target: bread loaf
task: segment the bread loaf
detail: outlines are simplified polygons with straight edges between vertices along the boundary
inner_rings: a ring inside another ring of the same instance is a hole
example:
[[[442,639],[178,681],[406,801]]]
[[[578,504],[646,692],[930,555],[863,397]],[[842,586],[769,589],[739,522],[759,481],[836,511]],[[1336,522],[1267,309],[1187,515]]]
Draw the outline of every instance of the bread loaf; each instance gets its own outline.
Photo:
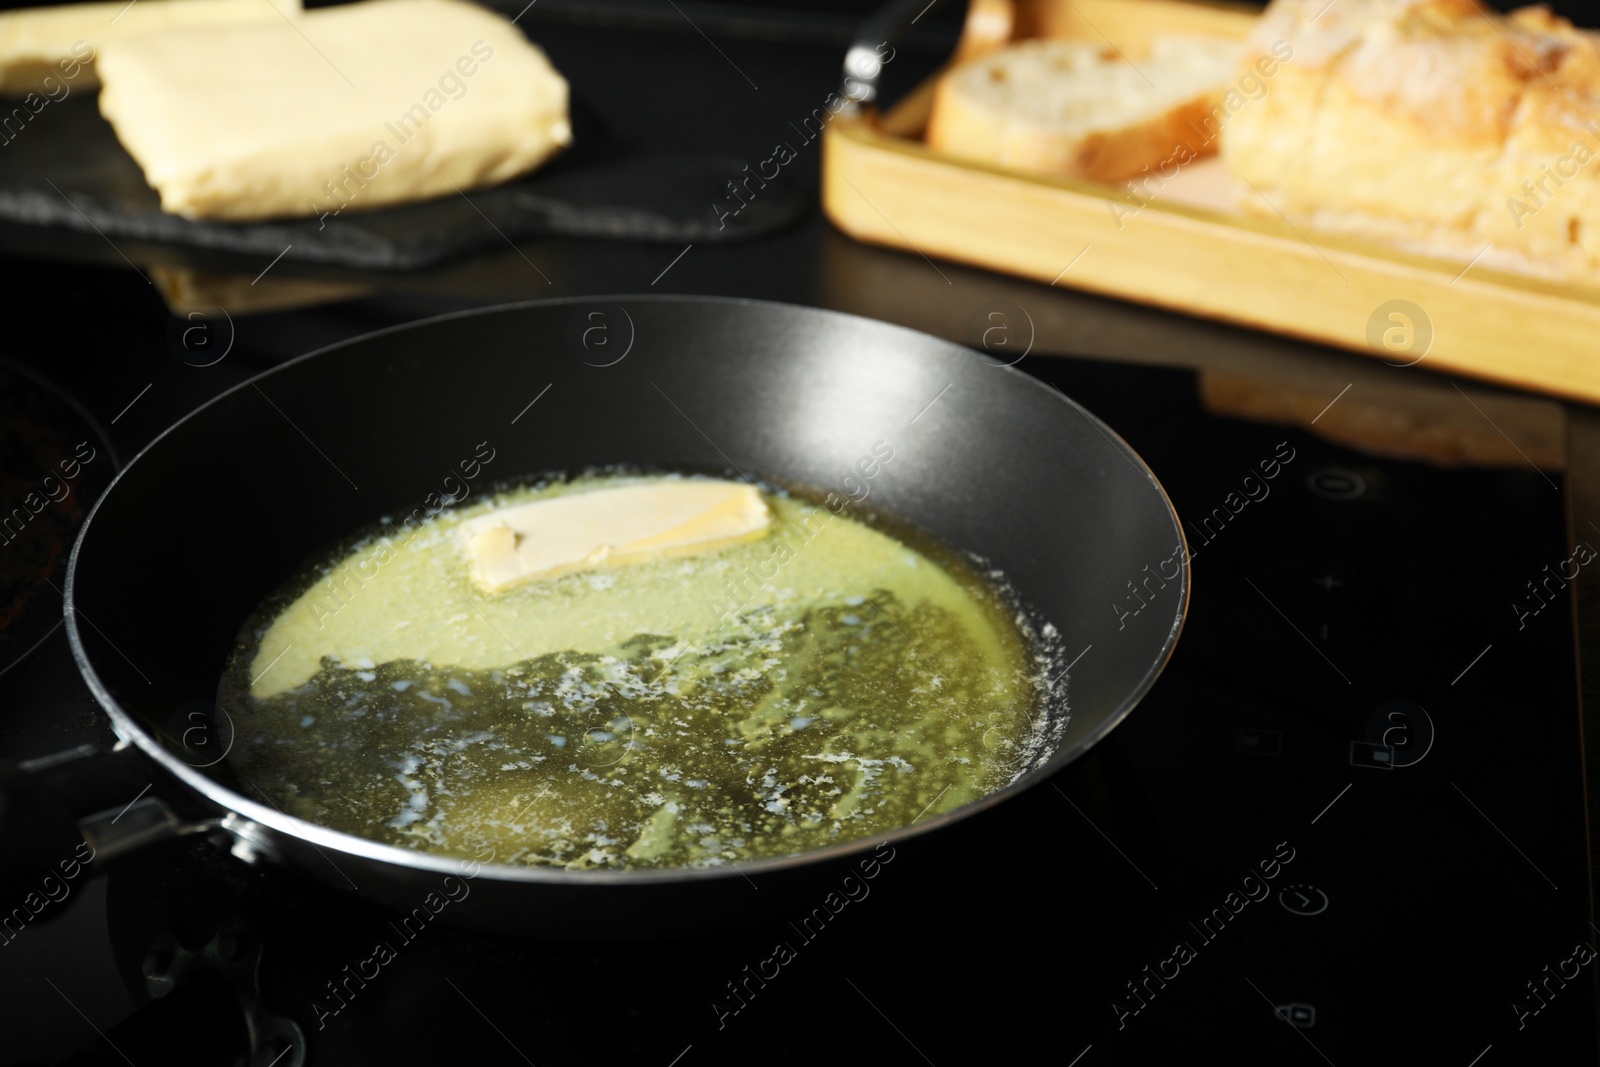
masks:
[[[1600,70],[1600,35],[1579,30],[1542,8],[1526,8],[1503,17],[1466,0],[1274,0],[1254,32],[1252,53],[1282,39],[1295,53],[1272,80],[1264,98],[1230,118],[1220,140],[1228,170],[1254,187],[1243,192],[1247,206],[1266,216],[1281,212],[1305,228],[1379,240],[1413,250],[1571,280],[1600,280]]]
[[[1113,182],[1130,178],[1179,153],[1191,159],[1215,150],[1203,126],[1231,82],[1241,49],[1240,43],[1212,37],[1154,37],[1148,53],[1129,58],[1105,45],[1066,39],[1040,39],[1018,43],[958,66],[939,80],[925,139],[930,147],[962,158],[1044,174]]]

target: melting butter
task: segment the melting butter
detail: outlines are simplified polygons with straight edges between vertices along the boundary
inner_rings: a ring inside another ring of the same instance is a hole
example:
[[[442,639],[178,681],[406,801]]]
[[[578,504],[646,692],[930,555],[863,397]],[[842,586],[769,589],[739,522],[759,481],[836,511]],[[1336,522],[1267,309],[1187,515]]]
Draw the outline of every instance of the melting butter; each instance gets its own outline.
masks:
[[[419,527],[380,524],[379,531],[339,559],[270,621],[250,658],[250,696],[264,699],[304,685],[325,665],[354,672],[397,660],[474,669],[504,667],[554,652],[605,653],[639,634],[674,634],[688,642],[708,637],[722,627],[729,611],[835,602],[860,590],[915,588],[916,598],[961,611],[971,598],[959,582],[892,537],[793,497],[772,496],[773,528],[767,538],[697,555],[660,558],[621,569],[569,574],[520,584],[495,595],[483,595],[472,580],[470,556],[461,550],[460,527],[510,507],[632,485],[693,484],[704,480],[678,477],[626,478],[611,476],[511,492],[459,510],[447,510]]]
[[[460,524],[460,535],[470,559],[470,574],[478,588],[491,594],[534,578],[713,550],[764,536],[772,517],[755,486],[711,479],[674,479],[582,492],[501,508]]]
[[[481,857],[489,845],[497,863],[599,867],[712,866],[798,852],[895,828],[999,789],[1036,756],[1042,735],[1040,665],[1012,607],[949,550],[890,534],[792,495],[760,494],[769,522],[764,536],[689,554],[539,577],[485,595],[472,581],[468,529],[501,522],[524,506],[572,501],[634,486],[728,485],[703,479],[605,477],[512,492],[432,519],[410,534],[385,525],[261,608],[249,625],[217,696],[239,730],[230,760],[239,775],[293,814],[332,828],[409,848]]]

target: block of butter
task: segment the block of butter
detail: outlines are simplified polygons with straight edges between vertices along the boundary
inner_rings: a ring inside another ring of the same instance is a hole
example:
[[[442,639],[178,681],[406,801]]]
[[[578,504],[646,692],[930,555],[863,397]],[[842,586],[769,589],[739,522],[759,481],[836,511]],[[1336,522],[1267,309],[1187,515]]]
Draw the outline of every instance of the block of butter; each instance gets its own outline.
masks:
[[[499,15],[460,0],[369,0],[307,12],[298,18],[245,26],[193,28],[129,36],[106,43],[99,55],[100,109],[160,196],[163,209],[189,218],[243,220],[312,215],[322,217],[466,191],[519,176],[571,142],[567,83],[515,25]]]
[[[92,59],[105,43],[130,35],[189,26],[281,22],[283,18],[299,16],[301,0],[127,0],[104,2],[69,4],[0,12],[0,95],[19,96],[35,90],[54,97],[63,83],[75,88],[93,88],[98,82]]]
[[[763,537],[771,524],[770,511],[754,486],[726,481],[686,479],[659,481],[560,496],[502,508],[462,522],[457,531],[467,554],[471,579],[482,591],[492,593],[528,580],[583,570],[711,550]]]

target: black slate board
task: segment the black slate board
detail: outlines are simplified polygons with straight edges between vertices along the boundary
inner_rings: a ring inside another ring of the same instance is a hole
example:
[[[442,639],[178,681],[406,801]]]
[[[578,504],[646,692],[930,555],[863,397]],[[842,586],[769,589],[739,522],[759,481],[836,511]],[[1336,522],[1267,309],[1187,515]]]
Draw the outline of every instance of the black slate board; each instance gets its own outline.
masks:
[[[85,96],[50,103],[0,148],[0,220],[99,232],[114,242],[120,237],[369,269],[396,270],[419,268],[510,239],[548,234],[669,242],[713,242],[749,239],[793,223],[804,212],[809,198],[788,183],[769,183],[737,214],[720,221],[713,204],[730,201],[726,183],[742,176],[743,161],[728,156],[683,154],[611,144],[602,125],[574,104],[575,147],[542,169],[505,185],[417,204],[329,216],[255,223],[197,222],[162,212],[158,197],[98,111],[95,99]]]

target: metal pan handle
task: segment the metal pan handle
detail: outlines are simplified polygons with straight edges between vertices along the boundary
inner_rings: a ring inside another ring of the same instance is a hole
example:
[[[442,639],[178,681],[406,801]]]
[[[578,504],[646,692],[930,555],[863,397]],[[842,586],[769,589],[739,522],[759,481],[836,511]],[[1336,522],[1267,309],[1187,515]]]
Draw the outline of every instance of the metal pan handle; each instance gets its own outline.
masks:
[[[858,113],[861,106],[877,99],[884,60],[879,51],[882,45],[891,44],[926,13],[941,4],[944,0],[891,0],[860,24],[844,61],[841,93],[847,102],[845,112]]]
[[[52,885],[77,876],[82,868],[99,872],[118,857],[181,834],[211,830],[217,822],[183,814],[162,796],[164,779],[160,771],[130,743],[124,741],[110,748],[86,745],[22,763],[0,762],[0,854],[0,887],[6,907],[19,900],[33,912],[32,900],[50,895]],[[39,907],[41,917],[56,912]]]

